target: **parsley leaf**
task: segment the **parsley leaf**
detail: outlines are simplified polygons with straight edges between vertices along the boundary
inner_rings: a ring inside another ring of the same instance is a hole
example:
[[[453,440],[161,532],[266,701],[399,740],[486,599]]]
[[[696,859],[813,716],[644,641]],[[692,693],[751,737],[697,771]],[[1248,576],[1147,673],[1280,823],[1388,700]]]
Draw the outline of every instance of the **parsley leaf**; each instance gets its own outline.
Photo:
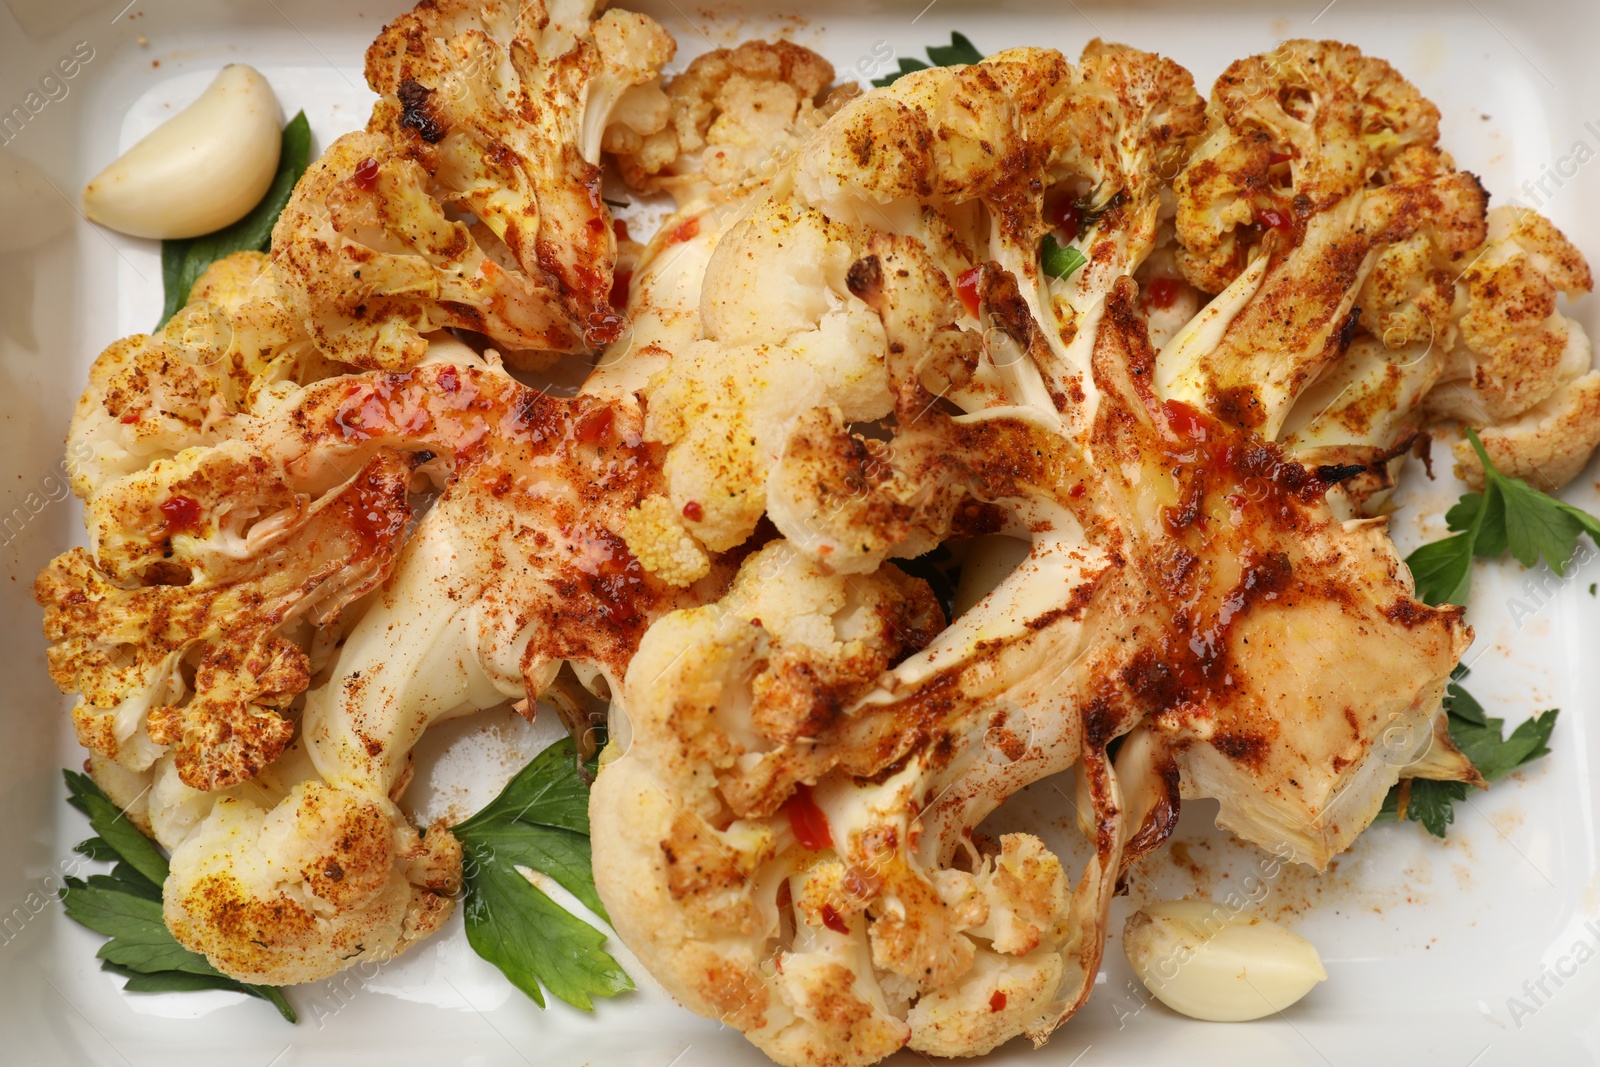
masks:
[[[1476,433],[1470,427],[1465,431],[1485,470],[1484,492],[1465,494],[1446,514],[1447,527],[1453,535],[1420,547],[1407,558],[1420,598],[1432,605],[1448,602],[1464,606],[1470,591],[1472,558],[1497,558],[1508,550],[1523,566],[1532,567],[1542,558],[1558,576],[1563,575],[1574,553],[1578,536],[1586,533],[1600,545],[1600,519],[1532,487],[1526,481],[1504,475],[1495,468]]]
[[[270,249],[271,232],[310,160],[310,128],[302,110],[284,127],[278,169],[264,197],[245,217],[216,232],[193,238],[163,241],[162,250],[164,306],[158,330],[187,303],[192,286],[213,262],[237,251],[266,251]]]
[[[68,876],[60,895],[67,917],[110,939],[97,951],[103,968],[126,978],[126,992],[163,992],[219,989],[243,993],[269,1001],[290,1023],[298,1020],[295,1012],[279,988],[242,983],[220,973],[202,956],[178,944],[163,919],[161,885],[167,875],[167,861],[153,842],[139,831],[86,774],[63,771],[69,791],[68,804],[87,816],[97,835],[77,845],[75,851],[92,859],[114,861],[110,874],[92,874],[85,879]]]
[[[1437,781],[1426,779],[1411,779],[1409,796],[1406,808],[1406,818],[1419,823],[1433,836],[1442,838],[1446,836],[1447,828],[1454,820],[1454,803],[1467,798],[1469,786],[1465,783],[1454,781]]]
[[[1414,580],[1418,597],[1430,605],[1445,603],[1464,604],[1469,593],[1474,540],[1473,533],[1463,532],[1419,547],[1406,560]]]
[[[1488,716],[1478,701],[1455,680],[1448,684],[1444,703],[1450,737],[1458,749],[1474,764],[1485,780],[1492,783],[1519,767],[1550,753],[1547,744],[1559,713],[1558,708],[1543,711],[1517,726],[1508,738],[1503,736],[1503,719]],[[1454,817],[1453,804],[1468,797],[1467,783],[1416,778],[1404,780],[1391,789],[1376,821],[1393,821],[1403,817],[1421,824],[1434,836],[1443,838]],[[1460,679],[1466,672],[1458,667],[1452,678]]]
[[[958,32],[952,32],[950,45],[945,46],[933,45],[926,48],[932,66],[941,67],[973,64],[982,60],[984,56],[967,37]],[[883,87],[889,85],[906,74],[928,68],[931,64],[907,57],[900,57],[898,61],[899,71],[871,81],[874,86]]]
[[[98,837],[80,845],[78,849],[93,848],[98,859],[108,851],[123,860],[148,881],[158,886],[164,882],[168,873],[167,861],[155,844],[134,826],[86,774],[63,771],[70,795],[67,803],[87,816]],[[104,848],[94,844],[98,840]]]
[[[1076,247],[1059,245],[1052,234],[1046,233],[1042,240],[1040,251],[1041,267],[1046,274],[1064,280],[1068,278],[1085,264],[1088,260]]]
[[[540,986],[575,1007],[592,1011],[594,997],[609,997],[635,987],[625,971],[603,948],[607,935],[563,909],[519,870],[519,866],[550,877],[602,919],[607,917],[594,885],[590,861],[588,789],[581,775],[570,738],[547,747],[517,774],[494,801],[452,830],[464,848],[465,924],[470,945],[541,1007],[546,1004]]]

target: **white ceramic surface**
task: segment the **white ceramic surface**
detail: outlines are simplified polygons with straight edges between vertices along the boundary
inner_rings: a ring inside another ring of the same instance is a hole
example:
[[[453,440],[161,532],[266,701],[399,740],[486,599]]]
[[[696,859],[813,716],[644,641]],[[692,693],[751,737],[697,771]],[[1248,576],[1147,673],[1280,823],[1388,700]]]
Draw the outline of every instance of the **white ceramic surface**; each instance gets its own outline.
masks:
[[[558,1003],[541,1012],[470,951],[458,926],[376,973],[352,974],[292,991],[303,1021],[291,1028],[262,1003],[232,995],[128,996],[96,964],[99,937],[66,921],[48,895],[87,827],[64,803],[59,768],[79,764],[61,697],[47,680],[31,578],[50,556],[81,537],[80,510],[60,478],[60,440],[90,359],[113,338],[152,326],[160,304],[158,248],[88,226],[72,207],[83,182],[236,59],[253,63],[272,80],[288,113],[305,108],[320,146],[364,121],[370,97],[360,78],[362,51],[399,0],[135,0],[0,0],[0,455],[0,553],[5,699],[0,716],[0,1065],[194,1065],[429,1064],[682,1066],[762,1062],[737,1034],[680,1011],[632,965],[642,990],[585,1015]],[[1562,581],[1500,562],[1475,575],[1473,692],[1512,724],[1549,705],[1563,708],[1550,758],[1461,807],[1447,845],[1408,825],[1375,828],[1324,878],[1290,870],[1256,883],[1264,913],[1289,921],[1321,948],[1331,979],[1284,1016],[1242,1026],[1189,1022],[1140,997],[1114,938],[1095,998],[1039,1052],[1015,1042],[990,1059],[1010,1064],[1576,1064],[1600,1062],[1600,894],[1596,858],[1597,682],[1600,640],[1599,562]],[[1591,53],[1600,36],[1600,9],[1589,0],[1564,3],[1319,0],[1284,7],[1243,1],[1208,11],[1183,0],[1022,2],[824,0],[799,21],[774,17],[790,8],[755,3],[710,17],[702,6],[655,0],[643,5],[679,38],[679,64],[702,50],[779,27],[831,58],[843,76],[881,74],[891,53],[914,55],[960,28],[983,50],[1042,43],[1073,52],[1096,33],[1173,55],[1206,87],[1227,62],[1290,36],[1336,36],[1392,60],[1442,108],[1444,143],[1502,198],[1543,177],[1542,208],[1596,259],[1600,249],[1600,74]],[[1198,804],[1186,813],[1174,848],[1141,866],[1113,926],[1136,900],[1199,892],[1222,897],[1256,873],[1264,856],[1209,828],[1210,811]],[[443,728],[417,793],[470,806],[550,735],[495,716]],[[1434,486],[1415,479],[1394,527],[1404,550],[1442,531],[1438,506],[1457,492],[1446,473]],[[1003,813],[1004,822],[1045,827],[1062,842],[1064,801],[1044,782]],[[1566,495],[1586,507],[1598,505],[1594,466]],[[1572,312],[1596,335],[1600,316],[1592,297]],[[70,80],[56,66],[71,56],[80,60]]]

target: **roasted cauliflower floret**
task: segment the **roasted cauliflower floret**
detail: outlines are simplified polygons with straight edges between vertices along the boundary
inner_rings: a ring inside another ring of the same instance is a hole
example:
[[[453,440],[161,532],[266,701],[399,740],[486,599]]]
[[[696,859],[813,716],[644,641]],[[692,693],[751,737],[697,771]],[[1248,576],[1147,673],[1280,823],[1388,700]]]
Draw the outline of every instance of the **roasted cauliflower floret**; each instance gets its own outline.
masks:
[[[166,745],[175,746],[182,780],[198,789],[218,789],[250,779],[284,750],[295,728],[284,712],[311,681],[305,648],[283,633],[304,619],[331,623],[345,606],[382,582],[393,564],[410,511],[406,496],[412,466],[392,456],[379,456],[303,512],[299,520],[246,555],[209,571],[202,566],[167,578],[182,583],[120,586],[81,548],[58,557],[37,579],[34,598],[44,607],[52,677],[63,692],[77,692],[84,698],[72,715],[82,745],[135,771],[147,768]],[[198,500],[174,493],[157,477],[143,484],[152,506],[138,510],[149,524],[131,529],[159,546],[219,521]]]
[[[1294,398],[1344,354],[1362,321],[1354,309],[1363,282],[1374,268],[1394,272],[1454,263],[1458,272],[1485,237],[1486,195],[1474,176],[1454,171],[1449,158],[1436,150],[1437,111],[1385,63],[1344,45],[1292,40],[1273,52],[1237,62],[1219,79],[1209,111],[1210,132],[1176,180],[1178,264],[1192,283],[1219,296],[1199,317],[1164,348],[1158,374],[1162,395],[1202,405],[1225,420],[1269,439],[1278,438]],[[1246,250],[1234,229],[1259,213],[1264,230],[1259,242]],[[1412,341],[1419,327],[1408,319],[1388,337],[1395,348]],[[1386,264],[1380,257],[1395,245],[1403,250]],[[1389,277],[1382,288],[1396,291],[1401,281]]]
[[[887,414],[892,404],[882,376],[882,325],[849,289],[846,274],[857,253],[852,230],[811,209],[768,200],[721,238],[705,269],[698,315],[701,338],[684,343],[646,387],[646,439],[668,445],[664,467],[668,505],[646,501],[650,514],[629,520],[628,541],[648,568],[660,563],[680,584],[702,571],[681,539],[684,530],[707,552],[725,551],[748,539],[767,507],[766,482],[797,419],[818,407],[836,408],[842,420],[871,420]]]
[[[940,756],[914,751],[893,764],[899,746],[851,744],[881,733],[893,716],[859,700],[886,666],[927,641],[942,620],[927,588],[889,568],[858,578],[830,577],[781,541],[750,556],[723,602],[668,616],[652,628],[630,668],[622,703],[628,710],[628,749],[607,763],[591,797],[592,821],[614,830],[595,837],[596,883],[623,938],[647,966],[696,1011],[731,1022],[784,1064],[866,1064],[907,1045],[929,1052],[978,1054],[1051,1016],[1072,907],[1060,862],[1028,834],[1007,835],[997,855],[972,855],[970,871],[951,869],[952,854],[971,843],[959,830],[924,824],[916,812],[984,752],[992,715],[974,710],[928,720]],[[770,782],[743,772],[757,760],[776,765],[803,751],[814,781]]]
[[[1060,331],[1065,340],[1079,336],[1085,349],[1092,344],[1094,323],[1104,297],[1116,279],[1133,273],[1156,247],[1163,188],[1183,164],[1196,137],[1204,130],[1204,107],[1188,71],[1167,58],[1097,39],[1086,45],[1072,79],[1077,88],[1066,96],[1052,122],[1032,134],[1048,146],[1050,175],[1058,182],[1041,201],[1048,223],[1066,222],[1055,235],[1061,247],[1077,247],[1086,261],[1070,278],[1048,281],[1049,295],[1063,321]]]
[[[1534,212],[1503,206],[1489,213],[1489,237],[1454,284],[1455,318],[1443,344],[1448,350],[1439,384],[1427,395],[1426,410],[1435,417],[1451,419],[1477,429],[1494,463],[1548,491],[1558,488],[1577,476],[1600,441],[1600,426],[1593,418],[1600,380],[1594,370],[1590,343],[1581,326],[1558,309],[1558,294],[1574,297],[1592,289],[1592,277],[1584,257],[1549,221]],[[1481,487],[1483,474],[1476,454],[1464,439],[1453,446],[1458,473],[1474,487]]]
[[[320,980],[358,962],[388,960],[438,929],[448,915],[460,883],[461,848],[448,831],[438,828],[421,837],[386,799],[311,781],[296,785],[281,803],[269,809],[244,796],[219,798],[202,823],[174,851],[163,895],[165,920],[180,943],[207,956],[215,967],[243,981],[281,985]]]
[[[456,220],[429,191],[431,176],[393,141],[381,133],[358,132],[343,136],[307,171],[276,227],[274,262],[288,306],[325,354],[358,367],[399,369],[418,363],[428,351],[425,334],[451,327],[478,331],[513,349],[568,351],[584,347],[581,325],[574,324],[547,274],[526,271],[487,226]]]
[[[1391,66],[1350,46],[1329,41],[1290,40],[1270,52],[1233,62],[1216,81],[1208,108],[1208,133],[1173,184],[1179,203],[1176,221],[1181,249],[1176,260],[1186,278],[1203,291],[1217,294],[1235,280],[1250,260],[1253,245],[1273,232],[1292,240],[1311,218],[1370,185],[1431,178],[1454,169],[1450,159],[1436,148],[1439,111]]]
[[[514,351],[574,352],[603,346],[621,333],[622,319],[610,303],[616,246],[610,219],[600,196],[599,148],[613,112],[634,90],[647,91],[676,47],[669,34],[647,17],[615,9],[595,19],[592,2],[551,11],[539,3],[443,1],[424,3],[386,27],[367,53],[367,82],[381,97],[365,133],[342,137],[304,177],[275,229],[276,266],[293,308],[325,353],[364,367],[410,367],[426,353],[422,334],[449,326],[476,330]]]
[[[1479,429],[1478,434],[1491,460],[1502,473],[1524,479],[1543,491],[1553,492],[1579,476],[1600,443],[1600,371],[1589,370],[1563,380],[1554,393],[1535,406],[1510,419]],[[1464,440],[1452,444],[1456,474],[1475,490],[1481,490],[1484,483],[1483,467],[1470,443]],[[1581,348],[1587,353],[1586,339]]]
[[[606,150],[614,153],[628,185],[645,192],[669,191],[681,204],[714,190],[729,196],[743,186],[771,179],[806,139],[848,96],[842,92],[824,96],[834,77],[832,65],[811,50],[782,40],[745,42],[733,49],[719,49],[699,56],[665,86],[670,115],[663,126],[641,138],[630,129],[608,132]]]
[[[669,444],[666,465],[672,509],[652,504],[653,521],[633,520],[630,543],[644,560],[660,559],[684,577],[697,572],[680,539],[685,529],[707,550],[725,550],[747,538],[765,511],[794,542],[830,566],[855,572],[870,570],[887,555],[918,555],[947,535],[958,494],[942,494],[913,517],[904,500],[866,514],[837,500],[886,467],[883,444],[851,431],[851,425],[884,418],[895,404],[885,382],[881,329],[853,291],[845,273],[870,234],[893,218],[925,239],[953,280],[981,263],[991,237],[976,227],[987,207],[995,238],[1034,279],[1043,212],[1040,189],[1086,182],[1104,209],[1086,239],[1092,266],[1053,297],[1091,322],[1112,279],[1135,266],[1153,244],[1159,196],[1150,168],[1177,165],[1187,133],[1199,129],[1201,106],[1181,68],[1148,54],[1095,41],[1076,72],[1056,53],[1019,48],[971,67],[922,71],[847,105],[795,158],[795,177],[719,241],[706,266],[697,335],[687,336],[647,391],[650,438]],[[987,361],[976,330],[909,370],[978,408],[1009,394],[1051,404],[1020,360],[1000,352]],[[988,313],[1001,318],[1023,307],[1015,287],[994,274]],[[895,414],[903,431],[917,422],[935,398]],[[662,539],[653,551],[641,541],[649,532]]]
[[[1576,377],[1575,370],[1587,371],[1587,342],[1580,327],[1557,311],[1558,293],[1574,297],[1593,289],[1592,277],[1581,253],[1543,215],[1503,205],[1489,213],[1488,242],[1475,253],[1456,284],[1459,339],[1453,348],[1443,381],[1428,401],[1433,413],[1479,427],[1521,414],[1552,395],[1560,382]]]
[[[282,391],[338,373],[341,369],[320,356],[296,320],[285,311],[266,254],[240,251],[215,262],[195,281],[189,302],[155,335],[134,335],[111,344],[94,362],[68,431],[68,454],[78,459],[70,468],[74,493],[86,499],[111,480],[190,447],[220,442],[226,434],[229,416],[256,407]]]

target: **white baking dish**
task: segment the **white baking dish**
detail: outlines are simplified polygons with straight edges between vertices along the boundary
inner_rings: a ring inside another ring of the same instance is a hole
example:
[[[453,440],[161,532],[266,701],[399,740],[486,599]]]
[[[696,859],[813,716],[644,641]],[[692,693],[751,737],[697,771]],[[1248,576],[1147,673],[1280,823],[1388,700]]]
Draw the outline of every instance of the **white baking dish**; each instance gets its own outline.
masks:
[[[93,229],[72,208],[82,182],[233,60],[247,60],[271,78],[288,112],[305,108],[321,145],[364,121],[370,97],[360,78],[362,50],[400,3],[148,0],[0,0],[0,142],[0,183],[7,183],[0,235],[0,452],[8,458],[0,505],[6,701],[0,717],[0,1063],[9,1064],[538,1064],[712,1064],[761,1062],[737,1034],[682,1012],[634,966],[641,989],[585,1015],[558,1003],[542,1012],[469,951],[458,926],[392,965],[292,991],[303,1021],[291,1028],[263,1004],[230,994],[127,996],[93,958],[101,939],[65,920],[51,895],[87,828],[64,804],[59,768],[80,764],[61,698],[47,680],[31,578],[50,556],[81,537],[79,506],[67,495],[59,466],[64,425],[91,358],[113,338],[152,326],[160,304],[157,247]],[[1446,845],[1408,825],[1374,828],[1328,877],[1291,871],[1248,884],[1263,856],[1209,829],[1206,808],[1187,811],[1174,850],[1140,867],[1132,898],[1255,890],[1267,915],[1286,918],[1321,947],[1331,979],[1283,1017],[1241,1026],[1192,1023],[1140,998],[1114,938],[1095,998],[1040,1054],[1014,1043],[992,1059],[1009,1063],[1568,1064],[1600,1062],[1600,895],[1594,782],[1600,746],[1587,719],[1600,710],[1600,602],[1587,590],[1600,576],[1596,562],[1563,582],[1502,562],[1475,577],[1473,692],[1512,723],[1545,706],[1563,708],[1551,757],[1463,807]],[[1600,7],[1587,3],[1309,1],[1290,10],[1244,2],[1207,12],[1184,0],[1119,3],[825,2],[797,21],[758,1],[714,19],[669,0],[643,4],[679,38],[679,63],[709,47],[778,28],[829,56],[843,76],[871,76],[960,28],[985,51],[1026,42],[1075,50],[1097,33],[1175,56],[1207,87],[1226,62],[1290,36],[1336,36],[1392,60],[1443,108],[1445,144],[1501,197],[1515,193],[1551,216],[1593,257],[1600,257],[1600,114],[1600,73],[1589,52],[1600,35]],[[480,801],[511,768],[551,735],[499,718],[450,726],[435,782],[465,781]],[[1446,471],[1439,485],[1415,487],[1395,527],[1403,550],[1441,531],[1437,505],[1456,493]],[[1005,816],[1061,833],[1067,808],[1044,782]],[[1592,470],[1567,495],[1588,508],[1600,502]],[[1594,299],[1574,308],[1593,336],[1600,328]]]

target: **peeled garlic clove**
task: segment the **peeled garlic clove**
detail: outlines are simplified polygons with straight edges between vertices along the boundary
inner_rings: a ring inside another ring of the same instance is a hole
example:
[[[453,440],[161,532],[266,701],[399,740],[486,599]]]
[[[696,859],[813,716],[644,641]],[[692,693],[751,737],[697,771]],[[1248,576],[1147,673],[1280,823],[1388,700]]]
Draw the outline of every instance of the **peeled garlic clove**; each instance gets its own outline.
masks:
[[[1246,915],[1207,900],[1157,902],[1129,916],[1124,929],[1124,950],[1130,964],[1151,993],[1170,1008],[1195,1019],[1224,1022],[1247,1021],[1270,1015],[1297,1002],[1328,975],[1313,944],[1277,923]]]
[[[83,209],[88,219],[131,236],[164,239],[188,238],[212,232],[243,218],[265,196],[277,169],[282,142],[281,115],[275,95],[264,77],[250,66],[235,64],[225,67],[200,97],[128,150],[90,182],[83,192]]]

